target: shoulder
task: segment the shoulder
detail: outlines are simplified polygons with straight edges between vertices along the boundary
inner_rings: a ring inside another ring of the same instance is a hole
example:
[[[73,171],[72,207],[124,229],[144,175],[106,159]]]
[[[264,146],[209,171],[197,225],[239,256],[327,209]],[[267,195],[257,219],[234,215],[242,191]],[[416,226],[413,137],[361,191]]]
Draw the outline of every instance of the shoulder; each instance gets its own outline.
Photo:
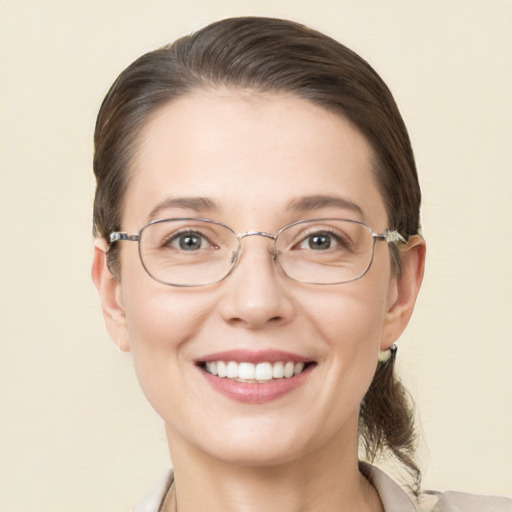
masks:
[[[448,491],[443,493],[433,492],[426,492],[427,501],[432,500],[434,504],[433,508],[427,508],[433,512],[512,512],[512,498],[501,496],[479,495],[469,493],[453,491]]]
[[[409,496],[397,483],[382,471],[374,466],[364,463],[360,463],[360,471],[374,486],[378,492],[384,507],[385,512],[512,512],[512,498],[497,496],[488,496],[452,491],[443,492],[429,491],[424,492],[418,500]]]
[[[143,499],[132,510],[132,512],[159,512],[163,502],[174,480],[174,475],[171,467],[160,479]]]

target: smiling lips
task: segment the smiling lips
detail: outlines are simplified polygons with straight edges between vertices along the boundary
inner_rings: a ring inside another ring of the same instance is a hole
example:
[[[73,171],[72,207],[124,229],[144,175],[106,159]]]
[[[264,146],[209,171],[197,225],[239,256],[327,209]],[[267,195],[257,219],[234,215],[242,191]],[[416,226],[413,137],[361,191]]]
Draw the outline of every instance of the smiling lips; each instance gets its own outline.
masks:
[[[316,364],[312,361],[296,355],[274,351],[257,352],[231,351],[213,355],[197,362],[197,366],[202,370],[202,374],[210,385],[217,391],[229,398],[240,402],[251,403],[262,403],[274,400],[299,387]]]

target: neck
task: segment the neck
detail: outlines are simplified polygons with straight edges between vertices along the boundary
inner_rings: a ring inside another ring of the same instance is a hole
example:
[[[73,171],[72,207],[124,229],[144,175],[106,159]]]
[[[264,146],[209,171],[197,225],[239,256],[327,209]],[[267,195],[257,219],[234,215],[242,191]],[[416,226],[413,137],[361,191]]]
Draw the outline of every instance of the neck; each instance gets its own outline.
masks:
[[[384,512],[377,492],[359,471],[357,455],[357,436],[349,444],[337,438],[296,460],[273,464],[255,466],[236,464],[212,458],[188,445],[168,432],[169,445],[172,453],[175,477],[177,512],[275,512],[354,512]],[[166,503],[165,511],[172,510],[172,504]]]

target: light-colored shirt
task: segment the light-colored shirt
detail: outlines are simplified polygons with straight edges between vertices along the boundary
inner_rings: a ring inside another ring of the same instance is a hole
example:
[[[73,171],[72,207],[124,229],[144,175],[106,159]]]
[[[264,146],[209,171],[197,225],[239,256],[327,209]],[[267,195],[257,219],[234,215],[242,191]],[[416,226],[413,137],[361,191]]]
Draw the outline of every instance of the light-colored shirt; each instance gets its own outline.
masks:
[[[364,463],[360,463],[360,470],[376,489],[383,505],[385,512],[512,512],[512,498],[497,496],[488,496],[452,491],[443,492],[429,491],[425,492],[418,501],[418,503],[414,503],[405,491],[394,481],[382,471],[374,466]],[[144,499],[131,512],[160,512],[164,500],[169,492],[174,493],[173,477],[171,468],[161,479]],[[168,502],[172,503],[176,500],[170,499]]]

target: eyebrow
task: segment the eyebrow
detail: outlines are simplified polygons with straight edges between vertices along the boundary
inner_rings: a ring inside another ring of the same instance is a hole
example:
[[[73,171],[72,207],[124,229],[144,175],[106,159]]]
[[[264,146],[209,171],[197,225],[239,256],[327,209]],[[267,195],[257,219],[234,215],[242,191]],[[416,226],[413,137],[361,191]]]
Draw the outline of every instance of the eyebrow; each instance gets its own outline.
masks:
[[[198,213],[209,211],[216,211],[221,210],[219,206],[214,200],[203,197],[178,197],[174,198],[169,198],[157,204],[151,211],[148,218],[151,221],[159,217],[160,213],[166,209],[175,208],[193,210]]]
[[[310,195],[291,200],[286,207],[286,211],[298,212],[313,211],[331,207],[352,211],[356,213],[364,220],[364,213],[361,207],[349,200],[339,196],[321,195]],[[151,211],[148,218],[151,221],[159,218],[161,212],[167,209],[178,208],[192,210],[197,213],[212,212],[216,212],[220,210],[219,204],[211,198],[201,197],[178,197],[174,198],[168,198],[156,205]]]
[[[349,200],[339,196],[321,195],[311,195],[292,200],[288,203],[287,210],[298,212],[319,210],[324,208],[333,207],[348,210],[357,213],[361,218],[365,217],[362,208],[355,203]]]

